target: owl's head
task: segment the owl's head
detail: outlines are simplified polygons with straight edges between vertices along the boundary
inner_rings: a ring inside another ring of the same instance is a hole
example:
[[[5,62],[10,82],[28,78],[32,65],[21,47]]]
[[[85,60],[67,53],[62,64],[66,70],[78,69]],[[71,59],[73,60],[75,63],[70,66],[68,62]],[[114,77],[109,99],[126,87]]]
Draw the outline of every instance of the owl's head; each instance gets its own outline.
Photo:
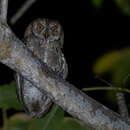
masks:
[[[40,18],[42,19],[37,19],[32,22],[28,27],[26,30],[25,35],[25,37],[32,36],[36,37],[37,39],[42,40],[45,42],[43,43],[52,44],[60,44],[56,46],[60,46],[61,48],[63,47],[64,39],[64,33],[62,28],[59,22],[57,21],[44,18]]]

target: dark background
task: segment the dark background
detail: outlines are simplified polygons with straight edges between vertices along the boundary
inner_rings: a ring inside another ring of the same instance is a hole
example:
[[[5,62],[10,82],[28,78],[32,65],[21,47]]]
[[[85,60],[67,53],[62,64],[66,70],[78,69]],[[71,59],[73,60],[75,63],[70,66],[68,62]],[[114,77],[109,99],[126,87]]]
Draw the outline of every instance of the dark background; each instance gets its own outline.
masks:
[[[93,6],[89,0],[83,2],[79,1],[78,2],[74,1],[69,2],[65,1],[49,0],[37,0],[37,2],[19,19],[15,25],[10,25],[10,19],[20,7],[24,1],[22,0],[10,0],[9,3],[8,18],[8,22],[15,33],[20,39],[23,39],[23,35],[26,28],[31,21],[37,18],[41,17],[45,17],[58,20],[63,27],[65,35],[65,42],[63,51],[65,55],[68,64],[69,70],[69,74],[67,80],[76,86],[76,87],[81,88],[91,86],[97,86],[100,84],[104,84],[100,80],[95,78],[95,76],[92,71],[92,66],[96,59],[104,53],[110,50],[115,49],[119,49],[123,47],[129,46],[130,40],[129,36],[130,24],[130,18],[120,11],[112,0],[105,0],[103,4],[102,8],[98,9]],[[4,65],[0,64],[0,85],[9,83],[14,79],[13,75],[13,71]],[[87,94],[111,108],[111,106],[104,102],[103,103],[102,96],[102,92],[98,92],[101,94],[91,92]]]

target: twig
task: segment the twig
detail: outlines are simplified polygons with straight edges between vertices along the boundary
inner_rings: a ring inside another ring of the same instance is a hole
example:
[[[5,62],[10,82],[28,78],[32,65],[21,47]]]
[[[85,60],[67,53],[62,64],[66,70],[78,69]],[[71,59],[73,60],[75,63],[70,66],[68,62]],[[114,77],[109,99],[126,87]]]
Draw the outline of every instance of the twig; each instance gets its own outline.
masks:
[[[14,14],[10,20],[11,25],[12,24],[15,24],[24,13],[37,1],[35,0],[26,0],[24,4],[22,6],[16,13],[17,14]]]
[[[101,86],[103,87],[92,87],[84,88],[81,90],[86,91],[91,91],[104,90],[116,91],[123,92],[130,93],[130,89],[123,88],[113,87],[105,86]]]
[[[118,92],[120,91],[116,91],[116,97],[118,105],[119,112],[122,118],[126,120],[130,119],[129,118],[128,108],[127,107],[124,93],[122,91]],[[113,88],[115,88],[115,90],[119,90],[119,88],[114,86],[110,83],[106,81],[100,77],[96,77],[98,78],[105,83]]]

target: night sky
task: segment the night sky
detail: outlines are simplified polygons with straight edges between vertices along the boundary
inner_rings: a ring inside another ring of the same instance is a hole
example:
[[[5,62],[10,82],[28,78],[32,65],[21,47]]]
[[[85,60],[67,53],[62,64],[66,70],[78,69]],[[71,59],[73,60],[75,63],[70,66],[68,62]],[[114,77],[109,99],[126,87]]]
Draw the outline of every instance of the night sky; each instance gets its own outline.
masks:
[[[120,11],[120,9],[116,7],[115,3],[111,0],[105,0],[103,4],[102,8],[98,9],[94,8],[90,1],[79,2],[73,1],[69,2],[65,1],[49,0],[37,0],[37,2],[19,19],[15,25],[10,25],[10,19],[20,6],[23,2],[23,0],[10,0],[9,3],[8,18],[8,22],[15,33],[20,39],[23,39],[23,35],[26,28],[31,21],[35,19],[40,17],[44,17],[57,20],[60,22],[63,27],[65,35],[65,42],[63,51],[67,61],[69,69],[69,72],[67,80],[71,83],[75,85],[76,87],[80,88],[88,86],[95,86],[101,83],[98,81],[92,71],[92,66],[96,59],[109,50],[118,49],[129,46],[130,42],[129,29],[130,31],[130,18]],[[10,83],[14,78],[14,72],[4,65],[0,64],[0,84],[5,84]]]

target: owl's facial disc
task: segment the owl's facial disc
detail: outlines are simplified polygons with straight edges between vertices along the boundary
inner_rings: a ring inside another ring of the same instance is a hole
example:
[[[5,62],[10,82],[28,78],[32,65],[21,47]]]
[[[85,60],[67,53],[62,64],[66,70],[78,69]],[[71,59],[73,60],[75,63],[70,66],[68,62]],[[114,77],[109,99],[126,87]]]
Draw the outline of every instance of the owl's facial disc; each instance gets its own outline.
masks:
[[[32,27],[31,31],[33,34],[33,35],[37,41],[40,41],[37,43],[40,43],[40,45],[50,44],[51,45],[56,44],[58,44],[54,46],[60,46],[62,48],[63,45],[64,35],[62,28],[59,22],[55,21],[56,20],[51,20],[44,18],[41,19],[36,19],[31,25],[31,29]]]

